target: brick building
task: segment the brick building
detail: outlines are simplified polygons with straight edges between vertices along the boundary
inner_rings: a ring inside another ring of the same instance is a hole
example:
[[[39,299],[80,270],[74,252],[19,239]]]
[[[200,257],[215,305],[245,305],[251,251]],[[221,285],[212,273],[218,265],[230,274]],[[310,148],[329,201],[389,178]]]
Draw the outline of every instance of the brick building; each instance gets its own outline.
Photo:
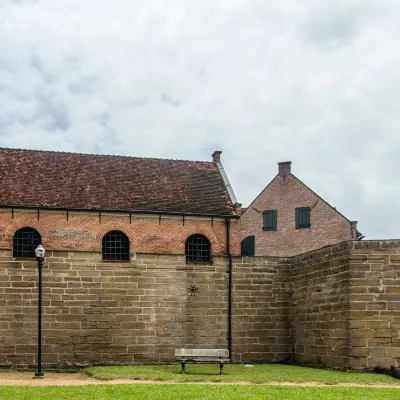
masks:
[[[14,363],[32,364],[35,356],[36,282],[36,263],[33,249],[41,242],[46,249],[46,261],[44,267],[44,357],[46,362],[56,364],[68,362],[132,362],[136,360],[161,360],[172,357],[174,347],[191,345],[231,346],[227,337],[228,315],[221,307],[228,308],[227,270],[232,268],[231,257],[240,255],[240,233],[238,219],[240,211],[220,161],[220,152],[216,151],[211,162],[183,161],[6,149],[0,149],[0,247],[2,255],[0,263],[0,304],[2,308],[0,327],[0,364],[10,360]],[[198,292],[203,294],[200,304],[205,308],[198,309]],[[213,332],[213,339],[209,340],[209,332]]]
[[[348,241],[304,254],[285,257],[240,257],[240,210],[220,161],[220,152],[214,152],[212,162],[179,161],[5,149],[0,149],[0,368],[34,366],[37,360],[37,263],[33,256],[33,248],[41,241],[47,250],[43,270],[42,362],[45,368],[105,364],[130,364],[140,362],[172,362],[175,348],[228,348],[233,362],[272,362],[287,361],[356,369],[400,364],[400,335],[398,325],[400,241],[354,241],[354,233],[340,239]],[[329,244],[312,236],[317,217],[335,221],[345,235],[351,224],[290,173],[290,164],[282,163],[278,177],[268,186],[282,191],[276,202],[262,202],[264,191],[244,214],[251,215],[254,205],[260,212],[278,210],[268,214],[263,223],[279,230],[264,232],[278,234],[286,209],[290,218],[295,218],[295,208],[310,208],[310,228],[300,228],[319,246]],[[284,194],[291,193],[294,187],[298,201],[285,202]],[[303,251],[303,241],[293,241],[297,252]],[[303,213],[299,218],[299,225],[308,224]]]
[[[280,162],[278,174],[241,215],[242,255],[277,256],[283,257],[292,256],[321,248],[325,246],[358,239],[361,235],[356,228],[356,222],[349,220],[319,196],[295,176],[291,172],[291,162]]]
[[[192,234],[202,235],[210,245],[210,257],[226,254],[226,220],[232,220],[231,239],[230,247],[233,255],[239,254],[239,230],[236,222],[240,211],[220,161],[220,152],[214,153],[212,162],[184,161],[65,153],[24,150],[0,149],[1,190],[0,195],[0,247],[11,249],[16,232],[22,228],[28,227],[37,231],[46,249],[64,251],[92,251],[102,253],[104,235],[111,231],[118,231],[128,244],[126,260],[134,258],[136,253],[178,254],[185,255],[185,240]],[[122,242],[115,235],[111,240]]]

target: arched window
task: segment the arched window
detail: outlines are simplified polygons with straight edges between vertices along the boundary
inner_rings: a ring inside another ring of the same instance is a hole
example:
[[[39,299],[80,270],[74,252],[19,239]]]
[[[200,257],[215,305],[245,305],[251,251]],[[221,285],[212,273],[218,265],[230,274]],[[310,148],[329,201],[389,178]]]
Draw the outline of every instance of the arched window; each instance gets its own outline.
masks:
[[[18,230],[15,234],[13,240],[13,257],[35,258],[35,250],[38,245],[41,244],[41,237],[39,233],[33,228],[26,227]]]
[[[254,236],[249,236],[242,240],[241,245],[241,255],[244,256],[252,256],[252,258],[255,254],[255,236],[253,235]]]
[[[186,262],[209,262],[211,259],[211,248],[209,240],[205,236],[198,234],[194,234],[189,237],[186,241],[185,246]]]
[[[110,231],[103,237],[102,246],[102,250],[103,260],[129,260],[129,240],[127,236],[123,233],[119,231]]]

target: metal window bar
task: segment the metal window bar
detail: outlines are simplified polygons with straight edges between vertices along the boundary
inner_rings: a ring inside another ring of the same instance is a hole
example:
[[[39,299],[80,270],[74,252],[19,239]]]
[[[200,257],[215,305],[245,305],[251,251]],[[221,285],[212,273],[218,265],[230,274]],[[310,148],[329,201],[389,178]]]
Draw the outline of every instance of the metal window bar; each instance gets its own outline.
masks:
[[[31,228],[22,228],[15,233],[13,240],[13,257],[31,258],[35,258],[35,250],[38,245],[41,244],[41,238],[39,233],[35,229]]]
[[[125,234],[119,231],[112,231],[103,236],[102,248],[103,260],[129,260],[129,240]]]
[[[211,257],[210,246],[210,242],[206,237],[202,235],[197,234],[189,237],[186,242],[185,246],[186,262],[209,262]]]

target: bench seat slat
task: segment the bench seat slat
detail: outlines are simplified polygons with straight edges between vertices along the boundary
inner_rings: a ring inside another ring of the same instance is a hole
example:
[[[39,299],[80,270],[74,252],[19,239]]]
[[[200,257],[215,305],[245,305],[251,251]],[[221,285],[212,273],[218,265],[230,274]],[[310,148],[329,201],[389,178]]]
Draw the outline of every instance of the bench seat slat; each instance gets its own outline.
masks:
[[[176,349],[175,352],[175,356],[178,357],[213,357],[228,358],[230,352],[226,349],[186,349],[182,348],[180,349]]]
[[[210,359],[186,358],[179,358],[181,359],[176,359],[177,361],[181,362],[185,362],[204,363],[218,363],[222,362],[223,363],[229,363],[230,361],[230,359]]]

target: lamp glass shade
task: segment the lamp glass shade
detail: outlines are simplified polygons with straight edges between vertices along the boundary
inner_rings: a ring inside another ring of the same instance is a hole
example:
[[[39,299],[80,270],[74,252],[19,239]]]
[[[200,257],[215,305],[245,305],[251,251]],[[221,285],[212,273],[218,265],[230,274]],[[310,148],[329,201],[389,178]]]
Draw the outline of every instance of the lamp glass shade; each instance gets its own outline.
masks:
[[[45,253],[45,249],[40,243],[35,250],[35,253],[36,257],[44,257]]]

